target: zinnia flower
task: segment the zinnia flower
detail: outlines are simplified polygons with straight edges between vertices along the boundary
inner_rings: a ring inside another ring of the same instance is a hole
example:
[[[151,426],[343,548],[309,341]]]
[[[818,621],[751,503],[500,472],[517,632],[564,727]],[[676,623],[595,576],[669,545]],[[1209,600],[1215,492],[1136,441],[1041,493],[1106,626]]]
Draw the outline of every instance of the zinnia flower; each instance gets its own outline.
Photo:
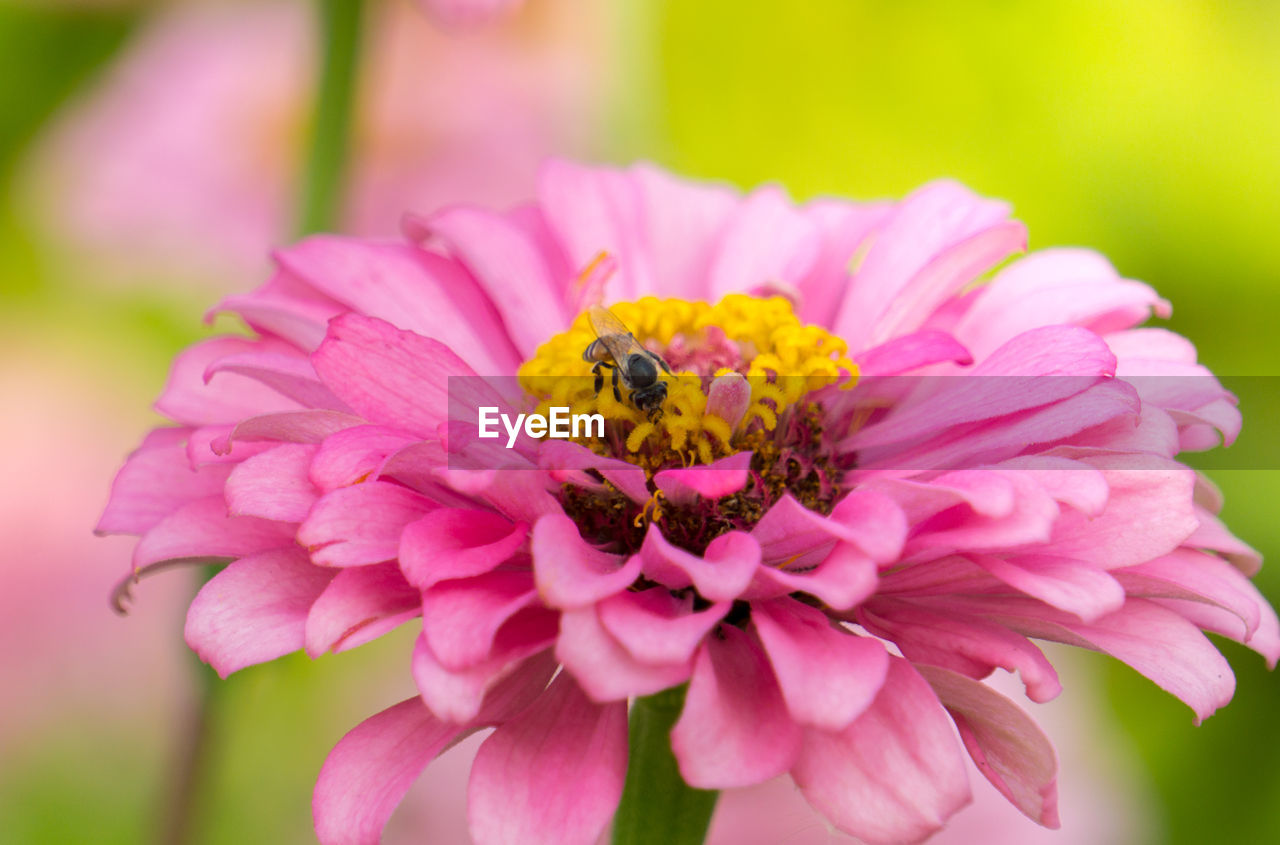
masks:
[[[460,206],[405,221],[406,243],[317,236],[276,254],[277,273],[257,291],[223,301],[255,334],[207,340],[179,356],[157,408],[178,424],[152,433],[119,474],[100,529],[142,534],[133,563],[138,570],[186,559],[232,561],[196,597],[187,616],[187,642],[222,674],[302,648],[312,655],[353,647],[421,614],[411,671],[421,693],[368,719],[338,743],[319,776],[313,809],[322,843],[372,842],[422,767],[462,737],[493,725],[472,766],[468,801],[472,835],[478,843],[591,842],[609,822],[624,785],[629,700],[688,684],[670,745],[691,786],[723,790],[790,774],[807,800],[838,828],[869,842],[920,841],[971,800],[965,753],[994,788],[1037,823],[1057,826],[1056,759],[1051,743],[1020,707],[979,680],[999,668],[1018,673],[1031,701],[1055,697],[1060,681],[1033,637],[1104,651],[1131,665],[1206,717],[1232,696],[1232,671],[1202,630],[1246,642],[1273,663],[1280,655],[1280,625],[1249,580],[1260,560],[1217,521],[1214,489],[1173,457],[1237,434],[1235,403],[1176,334],[1136,325],[1169,309],[1146,284],[1124,280],[1096,253],[1044,250],[982,277],[1026,243],[1008,208],[947,181],[928,185],[898,203],[792,202],[775,186],[742,196],[725,187],[684,182],[646,165],[623,171],[552,162],[542,170],[536,200],[504,214]],[[587,308],[600,301],[672,369],[661,414],[643,414],[607,387],[597,395],[583,350],[596,338]],[[525,411],[559,405],[606,417],[605,437],[571,441],[520,436],[511,448],[475,436],[479,406]]]

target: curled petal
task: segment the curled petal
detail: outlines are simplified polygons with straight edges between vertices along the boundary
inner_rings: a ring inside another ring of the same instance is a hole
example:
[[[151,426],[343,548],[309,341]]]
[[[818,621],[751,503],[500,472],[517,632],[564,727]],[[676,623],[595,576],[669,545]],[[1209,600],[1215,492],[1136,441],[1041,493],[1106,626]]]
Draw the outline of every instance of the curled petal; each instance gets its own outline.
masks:
[[[566,609],[586,606],[624,589],[632,583],[640,572],[641,560],[637,555],[624,562],[622,557],[599,551],[585,542],[571,519],[562,514],[543,516],[534,526],[531,537],[531,545],[538,590],[544,601],[551,606]]]
[[[693,585],[703,597],[713,601],[730,600],[739,596],[751,581],[760,564],[761,555],[759,546],[749,534],[737,531],[725,533],[712,540],[703,555],[697,555],[675,546],[665,539],[657,525],[651,523],[638,559],[643,559],[645,574],[670,588],[677,589]]]
[[[1059,828],[1057,801],[1057,756],[1050,740],[1024,711],[1008,699],[981,683],[939,667],[919,665],[915,668],[929,683],[954,720],[966,747],[979,770],[1004,796],[1028,817],[1049,828]]]
[[[399,556],[401,568],[412,583],[424,589],[443,580],[469,577],[490,571],[509,558],[525,541],[528,529],[524,523],[514,524],[503,516],[489,511],[442,508],[425,515],[407,526],[401,537]]]

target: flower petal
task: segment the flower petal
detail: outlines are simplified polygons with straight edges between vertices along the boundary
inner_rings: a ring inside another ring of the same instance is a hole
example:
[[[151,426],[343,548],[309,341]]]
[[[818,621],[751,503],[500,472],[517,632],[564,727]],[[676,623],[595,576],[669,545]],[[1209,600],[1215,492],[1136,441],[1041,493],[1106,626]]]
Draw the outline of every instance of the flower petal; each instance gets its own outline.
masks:
[[[311,460],[317,450],[316,446],[308,444],[284,444],[249,458],[235,467],[227,481],[225,491],[228,511],[233,516],[251,516],[286,522],[302,522],[319,496],[308,475]]]
[[[704,609],[695,611],[692,596],[678,598],[662,586],[638,591],[627,591],[610,596],[597,605],[600,624],[639,661],[655,664],[685,663],[690,660],[701,641],[729,610],[731,605],[727,602],[712,603]]]
[[[627,588],[640,573],[641,561],[639,555],[627,559],[600,551],[586,543],[579,534],[577,526],[569,517],[560,514],[543,516],[534,524],[530,539],[538,591],[544,602],[553,607],[568,609],[586,606]]]
[[[294,525],[251,517],[229,517],[223,496],[219,495],[187,503],[144,534],[134,551],[133,566],[140,568],[165,560],[201,557],[240,557],[293,544]]]
[[[483,660],[491,651],[494,638],[504,623],[536,600],[536,594],[529,571],[498,571],[471,578],[440,583],[423,593],[423,632],[432,651],[446,668],[461,669]]]
[[[692,669],[692,661],[688,659],[666,663],[645,662],[632,655],[602,624],[596,606],[565,611],[560,617],[560,633],[556,645],[556,656],[574,676],[587,695],[596,701],[615,701],[658,692],[686,681]]]
[[[691,786],[708,789],[721,789],[757,784],[790,769],[800,748],[800,729],[789,715],[767,656],[750,635],[731,625],[721,625],[718,636],[709,637],[696,658],[682,713],[671,733],[672,748],[684,780]]]
[[[490,571],[509,558],[524,543],[528,533],[528,526],[523,523],[514,523],[499,514],[489,511],[442,508],[425,515],[407,526],[401,537],[399,555],[400,565],[405,575],[413,584],[424,589],[444,580],[469,577]]]
[[[554,667],[545,661],[530,660],[504,680],[487,695],[480,715],[464,725],[445,723],[433,717],[418,698],[408,699],[370,718],[345,735],[327,757],[319,775],[313,796],[313,812],[317,836],[323,845],[378,845],[383,827],[422,769],[443,751],[483,725],[504,722],[542,692]]]
[[[703,555],[693,554],[668,542],[656,524],[651,523],[640,553],[635,559],[643,560],[644,574],[669,588],[678,589],[693,585],[704,598],[713,601],[731,600],[737,598],[747,588],[760,565],[761,555],[759,546],[752,536],[740,531],[732,531],[718,536],[711,541]]]
[[[677,505],[694,503],[698,497],[714,500],[736,493],[746,485],[752,452],[740,451],[710,464],[694,467],[663,470],[655,474],[654,483],[665,495],[668,500]]]
[[[421,597],[418,591],[407,583],[394,561],[365,567],[354,567],[340,570],[312,605],[306,619],[305,632],[305,645],[308,656],[315,657],[331,651],[343,651],[369,642],[421,613]]]
[[[471,833],[478,845],[575,845],[595,842],[609,821],[620,799],[627,765],[627,703],[596,704],[587,699],[570,676],[562,673],[530,707],[502,726],[481,745],[472,766],[468,797],[468,815]]]
[[[302,648],[307,617],[312,604],[332,581],[332,573],[310,563],[304,550],[295,546],[247,556],[232,563],[203,586],[188,610],[185,634],[187,643],[223,677],[246,666],[271,660]]]
[[[884,681],[888,666],[888,654],[880,642],[833,625],[823,612],[790,598],[753,604],[751,618],[769,659],[791,716],[798,723],[831,731],[843,730],[872,703]]]
[[[1057,755],[1050,740],[1033,720],[1013,702],[981,683],[939,667],[919,665],[915,668],[928,682],[952,716],[964,743],[979,771],[1012,803],[1027,816],[1043,826],[1055,829],[1060,826],[1057,804]]]
[[[292,247],[275,252],[277,262],[355,312],[385,320],[400,329],[437,340],[452,349],[474,369],[494,375],[514,371],[520,359],[504,332],[493,304],[475,282],[452,261],[413,246],[330,235],[309,236]]]
[[[792,775],[808,801],[840,829],[872,845],[921,841],[941,827],[947,819],[971,800],[964,762],[941,704],[927,683],[905,660],[892,657],[885,683],[872,706],[847,728],[837,734],[808,729]]]
[[[398,553],[401,533],[408,524],[436,506],[428,500],[407,488],[385,482],[371,481],[331,491],[321,497],[297,531],[298,542],[310,548],[314,563],[326,566],[354,566],[371,564],[394,559]]]

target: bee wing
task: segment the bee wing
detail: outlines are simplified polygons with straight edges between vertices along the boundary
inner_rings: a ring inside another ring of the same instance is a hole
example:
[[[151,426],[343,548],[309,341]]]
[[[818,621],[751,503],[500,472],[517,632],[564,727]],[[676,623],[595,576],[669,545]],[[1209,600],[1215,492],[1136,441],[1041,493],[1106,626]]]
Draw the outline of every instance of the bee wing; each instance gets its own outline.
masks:
[[[588,319],[596,335],[619,366],[623,366],[630,354],[644,351],[629,329],[609,310],[601,306],[594,306],[588,310]]]

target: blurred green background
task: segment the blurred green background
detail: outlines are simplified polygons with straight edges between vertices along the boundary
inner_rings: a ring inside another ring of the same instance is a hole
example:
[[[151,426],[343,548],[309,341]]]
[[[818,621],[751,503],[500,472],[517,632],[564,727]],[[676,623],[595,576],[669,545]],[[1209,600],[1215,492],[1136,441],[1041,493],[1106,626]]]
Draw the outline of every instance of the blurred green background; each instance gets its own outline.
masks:
[[[605,27],[584,28],[574,48],[614,64],[618,79],[590,151],[604,161],[647,157],[690,176],[726,179],[743,186],[778,180],[800,200],[818,194],[900,196],[928,179],[952,175],[984,194],[1009,199],[1030,230],[1032,246],[1089,245],[1109,256],[1123,274],[1150,282],[1175,305],[1170,327],[1195,341],[1203,362],[1224,375],[1280,376],[1276,324],[1280,297],[1280,4],[1124,0],[1022,4],[821,0],[785,5],[737,0],[626,0]],[[123,419],[114,462],[149,423],[142,410],[158,390],[173,352],[208,331],[199,320],[216,295],[174,276],[161,285],[103,286],[92,261],[66,262],[60,232],[33,218],[17,186],[50,121],[105,74],[160,5],[0,4],[0,176],[6,187],[0,214],[0,352],[13,368],[34,357],[109,390],[111,411]],[[218,756],[199,806],[203,842],[308,841],[310,779],[333,741],[358,720],[394,699],[379,678],[399,670],[407,640],[393,637],[361,652],[311,662],[299,657],[244,671],[229,681],[213,727]],[[1183,843],[1280,840],[1280,685],[1251,651],[1221,643],[1238,674],[1236,701],[1198,728],[1185,707],[1112,660],[1089,659],[1073,671],[1094,671],[1152,786],[1155,841]],[[165,793],[172,724],[136,727],[127,712],[103,712],[79,694],[46,705],[20,729],[7,725],[0,744],[0,842],[140,842],[157,827],[156,801]],[[1246,425],[1231,465],[1273,468],[1210,471],[1226,494],[1225,520],[1271,560],[1257,582],[1273,601],[1280,600],[1280,474],[1274,445],[1280,400],[1264,378],[1239,382]],[[171,653],[180,656],[180,604],[146,610],[172,631]],[[82,629],[124,624],[106,615],[77,620]],[[244,289],[258,279],[231,280],[225,289]],[[19,648],[19,635],[5,631],[6,648]],[[186,661],[187,683],[202,675]]]

